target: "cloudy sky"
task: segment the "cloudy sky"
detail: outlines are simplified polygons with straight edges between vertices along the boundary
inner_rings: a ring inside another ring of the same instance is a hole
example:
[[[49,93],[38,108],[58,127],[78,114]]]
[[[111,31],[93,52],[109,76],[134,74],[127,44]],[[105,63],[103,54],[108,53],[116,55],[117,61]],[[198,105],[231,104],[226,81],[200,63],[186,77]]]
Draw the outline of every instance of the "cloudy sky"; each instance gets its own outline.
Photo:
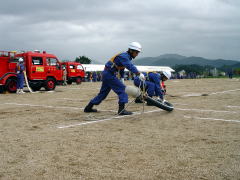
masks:
[[[175,53],[187,56],[199,56],[212,59],[216,59],[220,58],[227,59],[240,60],[240,0],[120,0],[68,0],[64,1],[56,0],[1,0],[0,11],[0,50],[45,50],[56,55],[61,59],[73,60],[78,56],[84,55],[103,63],[116,53],[126,50],[130,41],[137,41],[141,43],[143,47],[143,53],[138,57],[155,57],[167,53]]]

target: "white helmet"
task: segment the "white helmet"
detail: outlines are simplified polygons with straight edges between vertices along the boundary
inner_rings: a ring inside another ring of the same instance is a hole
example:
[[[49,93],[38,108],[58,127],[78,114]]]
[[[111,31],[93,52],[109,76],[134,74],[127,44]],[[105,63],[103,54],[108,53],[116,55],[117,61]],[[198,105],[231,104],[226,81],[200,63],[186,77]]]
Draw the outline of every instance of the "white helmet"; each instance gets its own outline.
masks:
[[[163,71],[163,75],[168,79],[172,78],[171,77],[171,72],[169,71]]]
[[[138,42],[131,42],[128,47],[130,49],[135,50],[141,52],[142,48],[141,44]]]
[[[23,62],[24,61],[23,58],[19,58],[18,60],[19,62]]]

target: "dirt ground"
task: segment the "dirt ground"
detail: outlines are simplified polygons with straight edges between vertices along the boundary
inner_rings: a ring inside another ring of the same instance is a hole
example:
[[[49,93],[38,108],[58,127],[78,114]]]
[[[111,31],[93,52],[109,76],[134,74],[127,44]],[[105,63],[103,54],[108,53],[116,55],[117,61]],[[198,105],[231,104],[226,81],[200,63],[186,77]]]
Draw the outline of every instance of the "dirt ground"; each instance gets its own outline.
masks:
[[[101,112],[95,113],[84,113],[83,108],[98,92],[101,84],[86,82],[80,85],[58,86],[55,92],[48,92],[42,91],[33,94],[27,93],[21,95],[15,94],[0,94],[0,180],[7,180],[64,179],[90,179],[94,180],[101,179],[154,180],[165,179],[189,180],[206,179],[225,180],[240,179],[240,79],[198,79],[194,80],[171,80],[166,82],[168,94],[165,98],[175,106],[174,112],[167,112],[154,107],[131,103],[127,109],[136,112],[131,116],[117,116],[116,111],[118,107],[117,97],[112,91],[106,100],[96,108]],[[129,103],[134,99],[129,98]],[[131,80],[126,84],[132,84]]]

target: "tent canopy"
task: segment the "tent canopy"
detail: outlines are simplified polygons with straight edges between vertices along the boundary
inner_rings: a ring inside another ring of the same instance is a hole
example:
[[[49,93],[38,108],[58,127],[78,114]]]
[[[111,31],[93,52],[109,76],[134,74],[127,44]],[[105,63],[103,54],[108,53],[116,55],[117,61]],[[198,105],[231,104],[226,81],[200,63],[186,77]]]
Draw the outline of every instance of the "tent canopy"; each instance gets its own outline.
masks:
[[[136,66],[139,71],[144,72],[154,71],[158,72],[165,71],[175,72],[176,71],[171,68],[172,67],[165,66]],[[92,64],[82,64],[82,67],[83,65],[85,71],[87,72],[102,71],[104,70],[104,66],[106,65]],[[125,71],[128,71],[126,68]]]

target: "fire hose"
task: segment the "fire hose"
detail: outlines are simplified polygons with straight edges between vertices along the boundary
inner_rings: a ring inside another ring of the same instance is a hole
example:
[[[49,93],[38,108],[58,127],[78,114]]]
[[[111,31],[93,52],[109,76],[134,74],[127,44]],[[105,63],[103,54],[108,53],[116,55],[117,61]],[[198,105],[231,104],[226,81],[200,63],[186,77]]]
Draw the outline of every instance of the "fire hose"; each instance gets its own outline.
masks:
[[[134,97],[135,98],[140,98],[143,102],[145,101],[150,104],[157,107],[167,111],[171,112],[174,108],[172,104],[165,100],[157,99],[155,99],[149,96],[148,95],[146,91],[145,83],[146,82],[142,81],[142,89],[141,86],[141,82],[139,86],[140,87],[132,86],[126,86],[125,92],[130,96]],[[143,103],[143,112],[144,110],[144,104],[146,103]]]
[[[25,81],[26,84],[28,89],[29,89],[30,93],[34,93],[33,92],[30,86],[29,87],[28,79],[26,73],[26,71],[24,71],[24,75]]]

